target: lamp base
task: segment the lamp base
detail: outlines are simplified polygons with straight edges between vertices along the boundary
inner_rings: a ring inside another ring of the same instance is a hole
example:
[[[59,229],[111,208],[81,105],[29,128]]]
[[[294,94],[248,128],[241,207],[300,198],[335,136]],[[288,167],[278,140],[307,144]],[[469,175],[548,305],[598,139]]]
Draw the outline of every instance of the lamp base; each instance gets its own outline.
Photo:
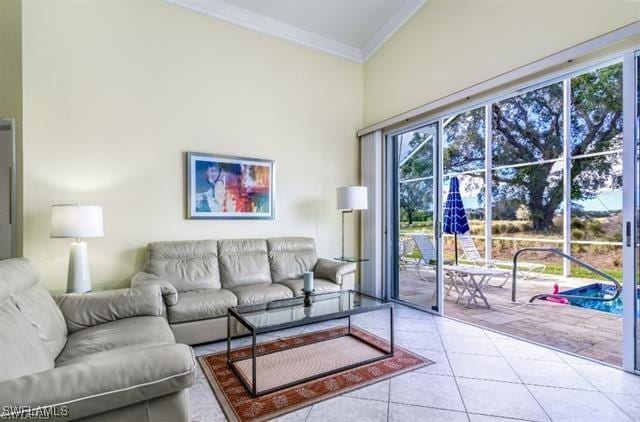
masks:
[[[70,250],[68,274],[67,293],[84,293],[92,290],[91,283],[91,279],[89,265],[87,250],[87,246],[85,242],[75,242],[70,244]]]

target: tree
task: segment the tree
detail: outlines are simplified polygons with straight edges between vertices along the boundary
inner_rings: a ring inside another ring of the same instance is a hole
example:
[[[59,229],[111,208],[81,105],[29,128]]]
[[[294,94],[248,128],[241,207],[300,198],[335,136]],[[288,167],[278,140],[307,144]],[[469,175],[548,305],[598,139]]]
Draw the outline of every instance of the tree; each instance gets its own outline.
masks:
[[[493,167],[560,159],[563,155],[563,87],[560,82],[494,103],[492,107],[492,159]],[[571,78],[572,101],[570,150],[573,156],[606,151],[621,147],[622,116],[622,67],[619,63]],[[552,230],[553,219],[563,200],[562,161],[548,161],[538,164],[506,168],[493,171],[492,197],[503,206],[500,212],[513,216],[521,205],[526,206],[530,214],[533,230],[542,232]],[[571,171],[571,192],[573,201],[594,198],[602,185],[614,189],[620,186],[621,181],[615,170],[618,160],[616,156],[604,155],[573,160]],[[450,155],[449,161],[466,170],[470,167],[482,168],[481,161],[485,157],[477,151],[485,151],[479,135],[484,130],[480,118],[472,119],[468,117],[445,127],[445,136],[453,140],[445,148],[445,165]]]
[[[399,196],[401,212],[405,213],[409,225],[413,224],[416,216],[421,211],[426,214],[425,219],[432,215],[433,191],[433,180],[432,176],[433,162],[433,136],[423,131],[415,131],[406,145],[400,144],[400,158],[399,173],[400,181]],[[432,178],[425,179],[427,176]]]

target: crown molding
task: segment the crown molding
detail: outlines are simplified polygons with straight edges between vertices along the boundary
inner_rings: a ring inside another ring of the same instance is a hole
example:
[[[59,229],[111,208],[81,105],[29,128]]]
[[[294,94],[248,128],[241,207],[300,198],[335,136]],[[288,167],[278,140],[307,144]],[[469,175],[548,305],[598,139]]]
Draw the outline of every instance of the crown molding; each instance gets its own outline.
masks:
[[[363,63],[361,50],[357,48],[317,34],[307,31],[271,18],[257,14],[221,0],[165,0],[171,3],[254,30],[287,40],[359,63]]]
[[[405,2],[396,12],[373,36],[365,45],[362,49],[362,62],[365,62],[396,32],[428,1],[426,0],[406,0]]]
[[[362,64],[378,50],[427,0],[407,0],[396,12],[374,35],[365,45],[362,49],[317,34],[244,9],[222,0],[164,0],[170,3],[250,29],[290,41]]]

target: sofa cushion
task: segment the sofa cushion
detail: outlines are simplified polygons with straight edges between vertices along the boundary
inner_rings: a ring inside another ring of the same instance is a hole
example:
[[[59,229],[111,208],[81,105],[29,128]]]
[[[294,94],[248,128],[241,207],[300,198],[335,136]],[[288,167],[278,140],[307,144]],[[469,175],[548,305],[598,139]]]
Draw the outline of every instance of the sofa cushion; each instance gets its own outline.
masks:
[[[237,298],[231,291],[224,289],[207,289],[181,293],[178,302],[173,306],[167,307],[168,318],[170,323],[177,323],[226,316],[229,307],[237,305]]]
[[[171,344],[132,350],[126,354],[117,353],[98,359],[92,359],[7,381],[0,384],[0,403],[11,406],[11,411],[15,412],[10,420],[40,420],[42,415],[42,407],[55,406],[59,408],[65,405],[71,418],[52,418],[56,420],[94,420],[94,415],[181,391],[191,386],[195,379],[196,364],[190,347],[182,344]],[[173,421],[174,412],[170,412],[160,419],[151,419],[146,412],[142,420],[147,421],[154,420]],[[101,420],[120,421],[118,417],[99,419]],[[128,418],[124,420],[139,420]]]
[[[314,240],[310,238],[292,237],[286,238],[275,238],[267,239],[268,253],[272,279],[273,283],[302,277],[304,272],[313,270],[318,259]]]
[[[341,291],[341,286],[329,280],[316,278],[314,280],[314,293],[317,294],[327,293]],[[303,296],[302,289],[305,281],[301,278],[297,279],[293,279],[281,281],[279,284],[283,285],[292,290],[294,296]]]
[[[47,370],[54,367],[54,360],[49,349],[40,338],[36,330],[10,299],[8,285],[0,279],[0,352],[1,356],[0,371],[0,382]]]
[[[25,258],[11,258],[13,259],[0,260],[0,280],[5,282],[8,287],[10,296],[27,290],[36,285],[39,281],[39,274],[36,268],[31,261]]]
[[[67,339],[67,327],[62,313],[47,290],[40,285],[35,285],[29,289],[13,295],[11,299],[20,311],[25,317],[36,329],[40,338],[49,350],[53,360],[57,357],[64,347]]]
[[[233,293],[236,295],[239,305],[264,303],[276,300],[289,298],[293,297],[292,291],[288,288],[280,284],[263,283],[255,285],[243,286],[232,289]]]
[[[157,316],[142,316],[122,319],[98,325],[81,330],[69,335],[66,346],[56,360],[56,366],[65,364],[73,359],[104,351],[132,345],[149,344],[172,344],[176,341],[165,319]]]
[[[237,287],[263,283],[271,283],[271,277],[267,249],[267,245],[265,239],[240,239],[238,240],[222,240],[218,242],[218,252],[220,268],[220,276],[223,287],[229,289]]]
[[[218,262],[217,242],[213,240],[203,240],[201,241],[175,241],[153,242],[148,245],[146,262],[144,267],[144,271],[171,282],[179,292],[211,288],[221,288]]]

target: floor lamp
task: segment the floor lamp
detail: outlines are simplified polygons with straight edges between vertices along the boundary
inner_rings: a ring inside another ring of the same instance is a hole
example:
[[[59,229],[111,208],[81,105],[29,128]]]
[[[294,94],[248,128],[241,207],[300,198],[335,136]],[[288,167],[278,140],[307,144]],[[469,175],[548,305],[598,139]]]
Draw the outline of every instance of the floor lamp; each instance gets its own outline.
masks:
[[[340,259],[345,260],[344,239],[344,218],[346,213],[353,213],[354,210],[365,210],[368,208],[367,187],[363,186],[346,186],[337,188],[337,209],[342,211],[342,232],[341,255]]]
[[[67,292],[72,293],[84,293],[92,290],[87,248],[86,244],[81,238],[103,237],[103,215],[101,206],[89,205],[53,205],[51,215],[51,238],[76,238],[75,242],[71,243],[70,248],[68,275]]]

